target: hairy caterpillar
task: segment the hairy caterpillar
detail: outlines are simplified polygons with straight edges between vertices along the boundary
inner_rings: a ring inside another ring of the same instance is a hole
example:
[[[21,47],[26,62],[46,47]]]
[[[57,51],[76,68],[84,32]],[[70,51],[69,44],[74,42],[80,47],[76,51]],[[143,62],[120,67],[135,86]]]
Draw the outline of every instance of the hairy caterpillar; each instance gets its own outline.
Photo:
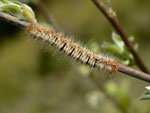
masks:
[[[41,27],[40,26],[33,23],[29,23],[31,24],[28,24],[27,29],[26,27],[27,32],[33,36],[38,39],[44,40],[44,41],[49,43],[65,53],[69,56],[71,56],[77,60],[81,61],[83,63],[88,65],[92,67],[95,67],[110,73],[115,72],[118,70],[118,65],[116,60],[109,58],[103,55],[98,55],[90,51],[76,43],[75,43],[69,39],[63,36],[65,35],[58,33],[57,33],[53,30],[46,30],[45,28]]]

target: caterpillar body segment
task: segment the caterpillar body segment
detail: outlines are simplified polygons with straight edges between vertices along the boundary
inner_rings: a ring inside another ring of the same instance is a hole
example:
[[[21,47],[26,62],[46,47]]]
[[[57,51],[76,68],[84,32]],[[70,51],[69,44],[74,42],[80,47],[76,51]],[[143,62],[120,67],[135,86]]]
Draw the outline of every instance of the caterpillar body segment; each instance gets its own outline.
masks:
[[[46,30],[45,28],[41,27],[40,26],[33,23],[30,23],[27,27],[26,29],[28,33],[32,35],[34,37],[38,39],[40,39],[44,41],[44,42],[48,42],[50,44],[54,46],[65,53],[69,56],[71,56],[77,60],[81,61],[83,63],[88,65],[92,67],[95,67],[110,73],[115,72],[118,70],[118,66],[117,61],[111,58],[107,57],[104,55],[98,55],[81,46],[80,45],[65,37],[64,36],[63,34],[59,33],[57,33],[53,30]]]

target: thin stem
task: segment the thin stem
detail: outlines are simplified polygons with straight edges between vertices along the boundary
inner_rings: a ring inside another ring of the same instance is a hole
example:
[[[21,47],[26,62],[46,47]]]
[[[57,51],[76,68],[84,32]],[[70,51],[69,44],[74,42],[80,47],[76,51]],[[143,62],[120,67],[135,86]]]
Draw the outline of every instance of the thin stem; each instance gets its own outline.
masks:
[[[145,81],[150,82],[150,75],[140,71],[134,69],[123,65],[122,64],[118,64],[119,69],[117,70],[120,72],[131,76],[139,79]],[[17,27],[26,28],[29,23],[18,19],[18,18],[12,16],[8,14],[6,14],[0,11],[0,19],[10,23],[19,26]]]
[[[4,13],[0,11],[0,19],[5,21],[11,24],[13,24],[17,26],[22,28],[26,28],[29,23],[24,21],[22,21],[15,17],[8,14]]]
[[[119,68],[118,71],[122,73],[126,74],[139,79],[142,80],[149,82],[150,82],[150,74],[145,73],[134,69],[123,65],[122,64],[118,64]]]
[[[118,34],[119,34],[126,45],[130,51],[133,55],[136,61],[137,66],[144,72],[146,73],[150,73],[148,69],[146,67],[138,54],[130,43],[127,36],[124,31],[118,20],[117,16],[116,16],[115,12],[111,12],[107,10],[101,1],[97,0],[92,0],[93,2],[98,8],[105,16],[115,29]]]

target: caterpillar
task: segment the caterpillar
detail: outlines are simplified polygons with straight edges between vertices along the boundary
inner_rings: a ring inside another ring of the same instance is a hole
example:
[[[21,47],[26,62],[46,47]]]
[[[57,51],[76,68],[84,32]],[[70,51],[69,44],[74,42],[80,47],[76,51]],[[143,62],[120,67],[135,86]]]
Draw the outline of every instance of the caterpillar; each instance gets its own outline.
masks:
[[[43,27],[40,26],[34,23],[29,23],[27,27],[26,26],[26,31],[35,38],[42,40],[45,42],[47,42],[53,46],[54,46],[65,53],[69,56],[71,56],[75,59],[79,61],[92,67],[94,67],[105,71],[110,73],[115,72],[118,70],[118,66],[117,61],[113,59],[103,55],[98,55],[87,49],[83,47],[71,40],[67,38],[62,34],[61,33],[57,33],[52,29],[48,30]]]

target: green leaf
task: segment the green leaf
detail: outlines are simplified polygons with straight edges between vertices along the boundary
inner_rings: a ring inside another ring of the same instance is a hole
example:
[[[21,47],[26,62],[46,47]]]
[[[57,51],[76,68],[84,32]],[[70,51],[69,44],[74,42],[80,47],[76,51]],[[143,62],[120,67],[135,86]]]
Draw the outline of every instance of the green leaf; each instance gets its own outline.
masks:
[[[106,51],[111,53],[115,56],[119,58],[121,60],[122,64],[127,65],[131,65],[135,64],[135,62],[134,58],[132,54],[128,49],[121,37],[117,34],[113,32],[112,35],[112,39],[114,43],[114,44],[107,43],[105,42],[102,46],[105,50],[106,48]],[[130,35],[129,40],[133,42],[134,41],[134,37],[132,35],[131,37]],[[135,45],[135,49],[136,48],[139,46]]]
[[[11,2],[19,5],[21,5],[23,4],[17,1],[13,1]]]
[[[1,5],[0,8],[2,11],[9,14],[19,18],[21,17],[21,11],[20,13],[21,7],[19,5],[13,4],[3,4],[5,5]]]
[[[30,22],[36,22],[36,20],[35,15],[33,11],[30,7],[25,4],[20,3],[22,2],[16,1],[11,1],[5,0],[1,0],[0,3],[0,10],[11,15],[16,17],[22,20],[24,20]]]
[[[112,38],[114,42],[116,45],[117,46],[119,46],[117,47],[121,49],[120,50],[124,51],[124,45],[125,45],[120,36],[117,34],[113,32],[112,34]]]
[[[0,2],[4,4],[4,3],[8,3],[9,2],[5,0],[1,0]]]
[[[148,89],[144,92],[144,93],[140,98],[140,100],[145,100],[150,99],[150,86],[148,86],[144,88]]]
[[[107,45],[103,48],[105,48],[107,52],[113,53],[115,56],[120,57],[124,57],[122,56],[123,52],[119,49],[118,49],[116,45],[110,44],[108,45]]]
[[[140,100],[146,100],[150,99],[150,91],[148,90],[144,92],[144,93],[140,98]]]
[[[130,62],[130,64],[134,64],[135,62],[134,61],[134,57],[133,56],[126,46],[124,46],[124,54]]]
[[[23,16],[26,21],[35,22],[36,22],[36,20],[35,15],[33,11],[30,7],[25,4],[23,4],[22,3],[21,8],[23,12]]]
[[[119,49],[118,48],[116,45],[105,42],[103,45],[103,49],[104,47],[107,51],[112,52],[114,52],[116,54],[122,54],[124,52]]]

